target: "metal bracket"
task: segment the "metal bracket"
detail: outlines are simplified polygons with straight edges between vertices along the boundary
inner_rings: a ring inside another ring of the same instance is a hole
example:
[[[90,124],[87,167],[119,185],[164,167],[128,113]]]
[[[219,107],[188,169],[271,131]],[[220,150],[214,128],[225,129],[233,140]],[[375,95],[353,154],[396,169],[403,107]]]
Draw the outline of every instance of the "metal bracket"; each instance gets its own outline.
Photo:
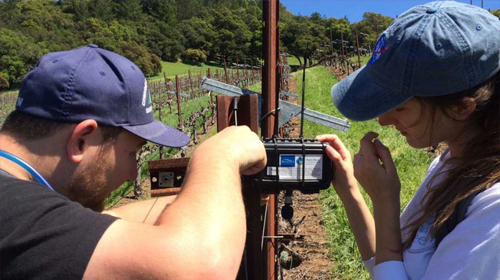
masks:
[[[287,92],[281,92],[280,95],[281,97],[286,96],[296,98],[300,97],[296,94],[291,93]]]
[[[238,96],[250,94],[258,94],[259,100],[259,121],[261,118],[261,108],[262,100],[261,95],[256,92],[230,85],[211,79],[204,77],[201,86],[204,89],[216,92],[220,94],[231,96]],[[351,124],[347,120],[335,117],[329,115],[305,108],[304,109],[304,119],[315,123],[336,129],[344,132],[348,132]],[[279,127],[281,127],[292,118],[300,115],[302,107],[286,101],[280,100],[279,103],[279,107],[281,108],[279,118]]]
[[[348,132],[351,124],[347,120],[335,117],[322,113],[312,110],[304,108],[304,119],[318,124],[336,129],[343,132]],[[280,100],[280,109],[279,126],[281,127],[286,123],[292,118],[300,115],[302,109],[301,106],[282,100]]]
[[[200,87],[206,90],[213,91],[224,95],[233,96],[239,96],[249,94],[257,94],[257,92],[251,91],[247,89],[242,89],[236,86],[231,85],[211,79],[205,77],[204,76]]]

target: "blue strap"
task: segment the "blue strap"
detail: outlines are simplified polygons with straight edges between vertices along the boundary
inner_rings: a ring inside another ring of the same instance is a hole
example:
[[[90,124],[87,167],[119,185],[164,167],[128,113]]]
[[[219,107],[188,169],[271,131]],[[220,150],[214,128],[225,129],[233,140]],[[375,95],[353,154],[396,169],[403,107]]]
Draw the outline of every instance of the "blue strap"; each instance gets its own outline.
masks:
[[[15,163],[24,169],[28,172],[42,185],[47,187],[53,191],[55,191],[51,185],[47,182],[43,176],[30,165],[26,162],[20,158],[14,155],[3,150],[0,150],[0,157],[6,158],[7,159]]]

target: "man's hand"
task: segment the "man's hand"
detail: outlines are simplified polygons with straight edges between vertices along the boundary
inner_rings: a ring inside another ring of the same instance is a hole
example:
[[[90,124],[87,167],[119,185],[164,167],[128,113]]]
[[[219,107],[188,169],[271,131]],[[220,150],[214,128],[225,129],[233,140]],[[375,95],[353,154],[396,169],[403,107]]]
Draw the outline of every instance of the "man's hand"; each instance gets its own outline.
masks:
[[[251,175],[257,173],[265,167],[267,162],[266,154],[264,146],[257,135],[246,126],[232,126],[226,128],[206,141],[196,150],[195,155],[201,153],[206,153],[213,154],[219,160],[227,160],[229,164],[235,164],[239,166],[239,170],[242,175]]]

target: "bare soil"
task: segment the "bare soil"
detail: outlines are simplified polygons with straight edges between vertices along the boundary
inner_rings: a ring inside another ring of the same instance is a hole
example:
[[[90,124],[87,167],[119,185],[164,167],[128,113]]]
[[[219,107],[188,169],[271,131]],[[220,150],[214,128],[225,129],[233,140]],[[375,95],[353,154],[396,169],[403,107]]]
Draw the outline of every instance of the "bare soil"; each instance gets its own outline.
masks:
[[[281,208],[284,204],[284,196],[283,192],[278,198],[279,220],[279,233],[293,233],[297,236],[303,236],[303,241],[297,241],[281,242],[279,250],[280,269],[279,274],[281,280],[303,279],[306,280],[335,279],[331,273],[331,268],[333,265],[333,261],[329,253],[328,236],[321,219],[322,213],[319,201],[319,194],[305,195],[298,191],[295,191],[292,196],[292,206],[294,210],[294,217],[290,220],[284,220],[281,216]],[[292,130],[290,134],[290,138],[298,138],[300,131],[300,118],[294,118],[291,122]],[[296,92],[296,83],[295,79],[289,79],[289,92]],[[296,103],[297,99],[289,99],[290,102]]]

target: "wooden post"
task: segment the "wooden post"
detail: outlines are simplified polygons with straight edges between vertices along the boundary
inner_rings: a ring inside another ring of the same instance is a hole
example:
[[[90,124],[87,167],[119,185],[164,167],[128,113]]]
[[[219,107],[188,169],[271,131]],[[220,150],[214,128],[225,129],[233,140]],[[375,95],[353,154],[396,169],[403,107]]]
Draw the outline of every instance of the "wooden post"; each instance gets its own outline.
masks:
[[[357,47],[358,63],[358,67],[361,68],[360,53],[359,44],[358,31],[356,31],[356,37]]]
[[[248,182],[242,182],[243,189],[242,189],[247,215],[247,235],[245,247],[245,252],[237,278],[239,280],[251,279],[259,280],[264,279],[264,272],[262,258],[261,245],[262,223],[261,218],[260,195],[258,190]],[[249,94],[238,97],[238,125],[247,125],[253,132],[258,133],[258,96],[254,94]],[[217,107],[217,130],[220,131],[234,123],[234,116],[231,105],[234,97],[228,96],[218,95],[216,99]]]
[[[181,111],[180,94],[180,86],[179,79],[178,75],[175,76],[176,82],[176,94],[177,98],[178,116],[178,129],[179,127],[181,131],[184,131],[184,127],[183,127]]]
[[[191,98],[195,99],[193,98],[195,98],[194,93],[192,80],[191,73],[190,69],[188,69],[188,75],[189,85],[191,93]]]
[[[226,59],[224,57],[224,67],[225,79],[225,83],[229,84],[228,78],[227,67],[226,63]]]
[[[276,109],[276,99],[278,86],[277,81],[277,56],[279,53],[279,32],[278,28],[279,8],[279,0],[265,0],[263,3],[263,14],[265,25],[263,32],[263,49],[264,67],[262,77],[262,116]],[[272,237],[269,237],[264,240],[267,254],[266,277],[261,279],[273,280],[277,280],[277,250],[276,246],[278,240]],[[277,195],[269,195],[267,218],[265,226],[266,227],[265,236],[276,236],[277,232],[277,224],[276,220],[277,206]],[[272,137],[274,130],[274,114],[269,114],[267,118],[261,121],[262,126],[261,133],[264,138]]]

